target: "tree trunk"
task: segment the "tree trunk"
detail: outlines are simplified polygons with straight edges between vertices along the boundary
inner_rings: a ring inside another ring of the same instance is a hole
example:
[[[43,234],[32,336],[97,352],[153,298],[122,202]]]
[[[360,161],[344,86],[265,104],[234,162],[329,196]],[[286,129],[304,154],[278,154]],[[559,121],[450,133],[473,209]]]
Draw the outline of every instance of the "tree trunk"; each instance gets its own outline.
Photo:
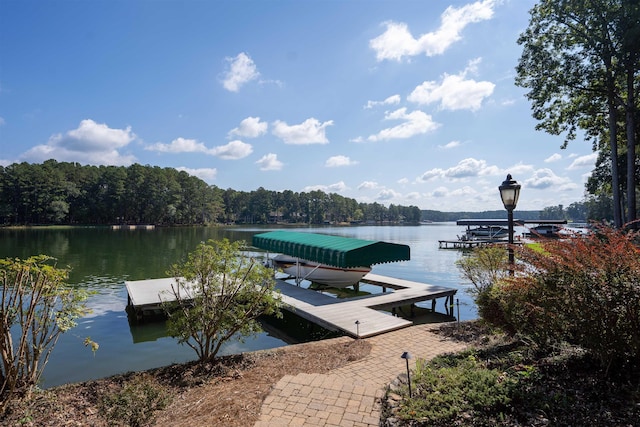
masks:
[[[611,153],[610,152],[611,165],[612,187],[614,222],[616,228],[622,228],[622,213],[620,199],[621,191],[619,183],[618,158],[617,133],[617,125],[616,120],[617,114],[613,96],[610,96],[608,101],[609,113],[608,121],[609,127],[609,134]]]
[[[636,156],[635,125],[635,102],[634,73],[631,60],[630,65],[627,71],[627,88],[626,123],[627,145],[627,221],[632,222],[637,219],[636,194],[635,164]],[[631,226],[637,228],[636,223]]]

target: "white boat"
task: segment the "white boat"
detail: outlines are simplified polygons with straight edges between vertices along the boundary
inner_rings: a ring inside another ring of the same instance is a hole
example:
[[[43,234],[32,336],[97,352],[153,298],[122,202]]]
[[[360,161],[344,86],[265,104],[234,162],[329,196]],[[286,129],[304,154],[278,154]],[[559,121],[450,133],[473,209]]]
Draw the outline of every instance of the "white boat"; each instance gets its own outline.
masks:
[[[463,240],[483,240],[500,239],[508,237],[508,229],[500,226],[480,226],[475,228],[468,228],[464,236]]]
[[[337,288],[344,288],[356,284],[361,280],[363,276],[370,272],[371,268],[366,266],[347,268],[334,267],[297,258],[282,254],[280,254],[271,259],[273,265],[288,274],[301,280],[305,280]]]
[[[560,237],[560,235],[564,230],[562,226],[551,224],[542,224],[535,227],[530,228],[528,235],[528,237]]]

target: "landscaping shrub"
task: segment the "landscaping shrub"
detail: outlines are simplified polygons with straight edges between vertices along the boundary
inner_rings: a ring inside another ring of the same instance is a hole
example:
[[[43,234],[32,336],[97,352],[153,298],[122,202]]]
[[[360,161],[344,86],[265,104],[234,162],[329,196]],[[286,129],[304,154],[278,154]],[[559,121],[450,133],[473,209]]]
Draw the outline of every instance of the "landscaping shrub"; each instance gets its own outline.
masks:
[[[487,368],[482,362],[477,359],[475,350],[457,355],[440,356],[429,362],[419,359],[413,374],[413,379],[416,389],[411,398],[405,397],[396,415],[400,420],[416,420],[422,425],[456,425],[452,422],[461,419],[472,419],[476,411],[499,414],[507,409],[515,382],[500,370]]]
[[[498,302],[492,292],[493,286],[501,281],[509,275],[509,269],[507,252],[504,248],[497,246],[487,246],[474,249],[469,256],[465,256],[455,262],[463,277],[472,283],[473,287],[468,289],[468,293],[474,298],[480,317],[494,324],[499,324],[503,322],[502,315],[502,310]]]
[[[140,375],[129,382],[119,391],[105,395],[99,405],[100,412],[110,425],[125,425],[134,427],[153,424],[155,411],[165,408],[170,403],[170,394],[152,377],[148,375]]]
[[[601,226],[591,235],[542,242],[543,251],[533,250],[523,247],[518,254],[520,270],[516,276],[505,280],[494,288],[494,298],[500,302],[504,316],[504,328],[531,337],[536,343],[544,346],[563,341],[578,345],[591,352],[605,365],[616,363],[624,366],[637,362],[640,355],[640,250],[634,242],[638,240],[638,233]]]

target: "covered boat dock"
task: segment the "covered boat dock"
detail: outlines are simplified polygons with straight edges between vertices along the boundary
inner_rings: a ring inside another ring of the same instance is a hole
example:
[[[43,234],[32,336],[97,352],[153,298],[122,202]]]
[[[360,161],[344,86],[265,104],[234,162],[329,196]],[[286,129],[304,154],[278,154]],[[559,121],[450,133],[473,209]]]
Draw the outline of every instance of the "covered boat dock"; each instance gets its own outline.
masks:
[[[406,245],[377,241],[373,241],[313,233],[283,231],[275,231],[253,235],[252,246],[274,253],[280,253],[305,260],[341,268],[349,268],[363,266],[369,266],[382,263],[404,261],[410,260],[410,247]]]
[[[453,305],[453,296],[457,293],[455,289],[441,287],[368,273],[362,278],[361,283],[367,283],[395,290],[380,294],[348,299],[336,299],[312,290],[301,288],[279,279],[278,286],[289,309],[301,317],[318,324],[330,330],[338,330],[355,337],[367,337],[412,325],[413,322],[379,311],[405,306],[424,301],[431,301],[434,312],[437,298],[445,298],[445,310],[449,315],[449,310]],[[410,246],[380,241],[373,241],[321,234],[285,231],[274,231],[255,235],[252,242],[253,246],[274,253],[281,253],[305,260],[340,268],[347,268],[410,260]]]

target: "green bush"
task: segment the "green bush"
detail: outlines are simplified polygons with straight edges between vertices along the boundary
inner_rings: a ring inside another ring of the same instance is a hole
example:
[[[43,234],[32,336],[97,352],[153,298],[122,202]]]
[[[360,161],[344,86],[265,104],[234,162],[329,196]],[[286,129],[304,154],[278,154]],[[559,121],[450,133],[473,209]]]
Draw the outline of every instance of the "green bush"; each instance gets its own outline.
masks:
[[[103,397],[99,405],[100,412],[110,425],[125,425],[134,427],[153,424],[155,411],[165,408],[170,403],[170,395],[152,376],[145,375],[135,377],[120,390],[116,392],[108,394]]]
[[[464,256],[455,263],[464,278],[472,283],[473,287],[468,289],[468,293],[472,296],[477,307],[479,316],[490,324],[505,327],[507,323],[504,318],[502,306],[493,288],[506,279],[509,275],[508,253],[504,248],[497,245],[480,247],[473,250],[469,256]]]
[[[490,369],[478,360],[475,352],[471,351],[452,356],[440,356],[429,362],[422,360],[417,360],[416,367],[412,376],[416,390],[411,398],[405,398],[397,414],[398,418],[405,420],[417,420],[426,425],[452,425],[453,421],[461,417],[466,418],[473,417],[474,411],[481,411],[499,414],[506,409],[510,401],[511,390],[516,383],[500,370]]]

